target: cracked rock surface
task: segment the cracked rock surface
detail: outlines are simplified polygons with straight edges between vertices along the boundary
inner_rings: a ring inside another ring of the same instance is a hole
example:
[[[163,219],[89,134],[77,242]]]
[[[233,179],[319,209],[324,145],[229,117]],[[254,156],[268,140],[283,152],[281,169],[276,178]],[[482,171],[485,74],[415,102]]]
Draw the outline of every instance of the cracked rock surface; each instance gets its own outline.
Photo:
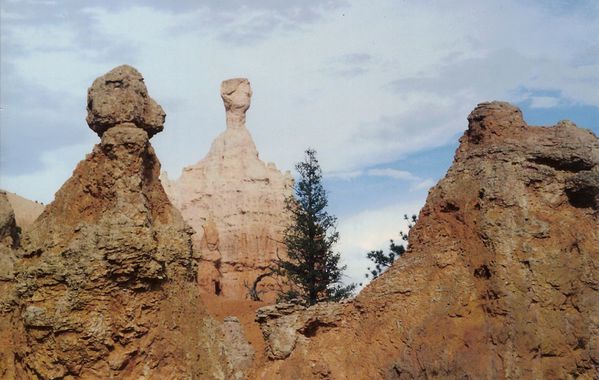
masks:
[[[101,140],[75,169],[72,175],[56,194],[56,198],[22,236],[22,249],[14,265],[14,279],[17,302],[13,315],[14,365],[17,378],[70,379],[74,378],[95,379],[103,378],[134,379],[165,378],[225,378],[229,372],[222,351],[222,329],[207,315],[196,284],[196,263],[192,253],[191,231],[177,210],[170,203],[159,180],[160,165],[148,138],[161,129],[165,113],[148,96],[140,74],[129,66],[120,66],[95,81],[91,88],[88,120],[91,129],[101,135]]]
[[[552,127],[533,127],[526,124],[519,109],[506,102],[480,103],[469,117],[469,127],[460,141],[453,164],[444,178],[432,189],[415,225],[410,232],[410,246],[408,252],[339,312],[337,326],[317,331],[309,340],[296,344],[286,359],[270,361],[255,378],[398,379],[433,378],[595,378],[599,362],[599,214],[597,210],[597,171],[599,167],[599,140],[592,132],[576,127],[572,122],[561,122]],[[274,320],[297,319],[306,311],[300,310]]]
[[[146,131],[149,137],[163,130],[164,121],[166,116],[161,106],[149,96],[143,77],[135,68],[127,65],[121,65],[95,80],[88,90],[87,105],[87,122],[91,129],[101,137],[105,131],[114,126],[123,123],[131,123]]]
[[[16,303],[14,281],[14,264],[19,247],[20,235],[17,226],[14,213],[6,193],[0,190],[0,379],[10,379],[15,378],[13,328]]]

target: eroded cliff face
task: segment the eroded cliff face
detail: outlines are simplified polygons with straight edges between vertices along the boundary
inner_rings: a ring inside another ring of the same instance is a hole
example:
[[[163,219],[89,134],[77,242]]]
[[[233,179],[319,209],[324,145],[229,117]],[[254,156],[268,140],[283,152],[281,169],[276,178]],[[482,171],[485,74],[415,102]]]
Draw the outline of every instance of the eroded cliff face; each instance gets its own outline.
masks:
[[[22,237],[22,253],[14,265],[17,305],[13,314],[14,362],[18,378],[111,378],[128,379],[161,378],[224,378],[229,373],[222,351],[222,329],[206,314],[196,283],[197,269],[191,242],[192,231],[169,201],[159,181],[160,164],[149,141],[151,135],[161,131],[165,113],[149,96],[140,73],[130,66],[119,66],[94,82],[88,93],[88,125],[101,136],[101,141],[76,168],[72,176],[57,193],[54,200]]]
[[[248,79],[238,78],[224,81],[221,86],[221,94],[226,112],[227,128],[213,143],[206,157],[194,165],[185,168],[177,181],[169,181],[165,172],[162,177],[169,198],[181,211],[184,218],[196,231],[194,238],[201,256],[198,274],[199,284],[205,291],[234,299],[247,299],[250,288],[257,277],[266,272],[277,255],[284,258],[286,250],[281,237],[288,220],[285,210],[285,198],[291,195],[292,181],[289,173],[284,175],[271,163],[267,164],[259,159],[257,149],[245,124],[245,115],[249,107],[252,93]],[[259,283],[257,290],[262,299],[274,301],[278,289],[277,280],[268,276]]]
[[[355,300],[328,313],[299,310],[305,315],[292,317],[285,313],[258,312],[268,344],[288,349],[287,341],[295,342],[283,360],[272,360],[255,374],[255,378],[400,379],[423,378],[595,378],[599,363],[599,141],[595,135],[568,122],[561,122],[552,127],[533,127],[526,124],[519,109],[505,102],[479,104],[468,118],[469,125],[446,177],[433,188],[415,226],[410,232],[410,250],[384,274],[364,289]],[[277,323],[280,318],[290,319],[293,323]]]
[[[19,246],[20,237],[18,228],[16,224],[15,215],[7,196],[6,192],[0,191],[0,379],[12,379],[16,377],[14,363],[13,322],[13,316],[16,306],[16,302],[14,288],[14,264]]]

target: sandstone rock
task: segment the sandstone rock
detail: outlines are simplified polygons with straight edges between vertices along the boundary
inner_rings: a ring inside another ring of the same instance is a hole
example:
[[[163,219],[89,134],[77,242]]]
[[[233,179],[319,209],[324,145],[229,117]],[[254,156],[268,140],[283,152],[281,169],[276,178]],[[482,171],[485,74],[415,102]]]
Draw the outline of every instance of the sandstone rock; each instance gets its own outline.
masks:
[[[592,170],[580,171],[568,179],[566,186],[566,192],[571,204],[578,207],[591,207],[595,209],[599,209],[599,167],[595,166]]]
[[[91,129],[101,137],[106,130],[121,123],[132,123],[137,127],[144,129],[150,137],[162,130],[165,117],[164,111],[148,94],[142,75],[133,67],[126,65],[122,65],[115,68],[103,76],[96,79],[88,90],[87,111],[87,122]]]
[[[341,321],[340,314],[343,308],[343,304],[333,303],[321,303],[307,308],[301,305],[293,304],[279,303],[272,306],[263,307],[257,310],[256,315],[256,320],[260,325],[266,344],[266,352],[269,358],[278,360],[287,358],[292,352],[298,342],[302,343],[319,331],[341,326]]]
[[[244,379],[246,373],[253,363],[255,352],[253,348],[246,339],[243,329],[239,320],[237,317],[230,316],[224,319],[223,327],[224,333],[224,345],[230,365],[233,370],[232,378],[238,380]]]
[[[252,92],[249,81],[244,78],[234,78],[222,82],[221,87],[221,97],[224,103],[226,112],[227,127],[234,128],[245,128],[246,113],[250,106]]]
[[[172,378],[224,378],[230,374],[223,353],[223,330],[207,315],[196,284],[196,263],[193,257],[190,229],[168,199],[159,181],[160,165],[148,138],[162,127],[162,109],[148,97],[140,75],[134,68],[121,66],[95,81],[91,89],[88,120],[92,128],[101,135],[101,141],[85,159],[78,164],[71,177],[56,194],[56,198],[22,237],[23,252],[15,264],[15,276],[18,307],[13,317],[15,364],[18,378],[112,378],[127,379]]]
[[[554,127],[532,127],[525,124],[518,109],[506,103],[481,103],[469,116],[469,129],[462,138],[453,164],[445,177],[432,189],[416,224],[410,232],[409,251],[385,273],[370,284],[338,313],[341,324],[318,332],[308,340],[298,343],[286,360],[273,360],[258,371],[255,378],[352,379],[473,378],[595,378],[599,361],[599,263],[599,215],[596,209],[596,171],[599,166],[599,141],[593,133],[563,122]],[[278,329],[297,326],[291,321]],[[294,313],[281,318],[291,319]]]
[[[8,199],[6,192],[0,190],[0,245],[7,247],[13,247],[18,244],[18,232],[16,223],[15,216],[13,209]]]
[[[195,244],[199,247],[201,258],[198,275],[200,285],[204,291],[235,299],[245,299],[254,280],[266,271],[277,256],[284,257],[286,248],[282,242],[282,233],[289,219],[285,211],[285,198],[291,194],[292,179],[289,173],[284,175],[271,164],[266,164],[259,159],[257,149],[245,124],[245,113],[250,105],[251,89],[247,79],[233,79],[222,82],[221,93],[226,112],[227,128],[213,143],[207,156],[196,164],[185,168],[177,181],[170,181],[167,174],[163,173],[162,180],[170,200],[180,209],[184,218],[195,230]],[[276,279],[266,278],[258,285],[258,291],[263,299],[273,301],[278,287]]]
[[[5,192],[0,191],[0,379],[11,379],[16,377],[14,365],[14,345],[12,333],[13,320],[12,315],[16,305],[16,301],[14,291],[14,263],[16,256],[16,249],[19,244],[19,233],[15,221],[15,216]]]
[[[13,193],[6,192],[6,196],[11,206],[14,211],[16,223],[21,229],[25,229],[29,227],[38,216],[42,213],[44,209],[44,205],[38,202],[35,202],[25,198]]]
[[[506,102],[496,102],[484,103],[479,104],[468,116],[469,125],[466,134],[469,141],[475,143],[484,143],[495,137],[499,138],[508,135],[512,135],[516,130],[524,128],[526,126],[520,109]]]

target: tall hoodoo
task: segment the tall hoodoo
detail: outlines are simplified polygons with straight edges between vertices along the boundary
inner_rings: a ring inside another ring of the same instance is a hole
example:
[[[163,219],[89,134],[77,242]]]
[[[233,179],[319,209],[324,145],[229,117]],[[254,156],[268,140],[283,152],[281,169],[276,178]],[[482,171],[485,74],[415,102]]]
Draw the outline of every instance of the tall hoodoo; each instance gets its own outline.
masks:
[[[282,233],[288,221],[285,211],[285,198],[291,194],[292,179],[288,173],[284,175],[271,163],[267,164],[259,159],[257,150],[250,133],[245,125],[246,113],[250,106],[252,92],[249,81],[243,77],[222,81],[221,96],[225,107],[227,128],[214,140],[208,154],[197,164],[185,168],[177,181],[169,181],[165,173],[162,178],[170,199],[181,211],[184,218],[198,232],[194,237],[200,250],[201,256],[198,279],[201,287],[206,291],[230,298],[244,299],[248,297],[249,289],[256,278],[267,271],[275,258],[285,255],[285,248],[282,242]],[[275,300],[276,281],[267,277],[258,287],[258,291],[263,299]]]
[[[159,181],[160,165],[148,138],[162,130],[165,115],[160,106],[148,96],[141,74],[131,66],[120,66],[94,81],[88,93],[88,125],[101,136],[101,141],[85,159],[79,163],[72,176],[57,193],[55,199],[33,224],[23,238],[23,255],[15,264],[17,294],[19,298],[18,330],[15,335],[16,367],[21,378],[148,378],[222,378],[226,374],[220,352],[220,333],[204,310],[196,283],[196,265],[191,247],[191,232],[179,213],[170,203]]]
[[[599,361],[599,263],[599,139],[591,132],[566,121],[549,128],[527,126],[518,108],[503,102],[480,103],[469,116],[469,125],[447,175],[431,191],[415,226],[410,230],[410,249],[390,269],[364,289],[353,302],[334,312],[335,320],[313,308],[296,315],[265,309],[259,313],[271,352],[283,349],[287,359],[270,362],[255,378],[406,379],[425,378],[561,378],[595,378]],[[282,342],[296,342],[295,346],[285,347]],[[309,328],[310,334],[301,333]]]

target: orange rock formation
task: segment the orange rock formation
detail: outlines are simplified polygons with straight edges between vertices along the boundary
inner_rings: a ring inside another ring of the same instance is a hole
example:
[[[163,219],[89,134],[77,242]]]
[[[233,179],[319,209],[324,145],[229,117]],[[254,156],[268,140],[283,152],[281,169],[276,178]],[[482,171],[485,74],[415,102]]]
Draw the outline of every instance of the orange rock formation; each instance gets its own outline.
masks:
[[[88,93],[88,124],[101,135],[101,141],[77,167],[72,176],[56,194],[56,198],[23,236],[20,257],[15,263],[15,287],[18,300],[14,314],[14,363],[17,378],[80,378],[89,379],[110,378],[129,379],[152,378],[225,378],[229,372],[222,347],[222,329],[206,314],[196,283],[197,270],[192,250],[191,232],[178,211],[170,203],[159,181],[160,164],[149,141],[150,135],[162,129],[165,113],[148,95],[141,74],[129,66],[119,66],[94,82]]]
[[[256,379],[414,379],[418,378],[533,379],[595,378],[598,372],[599,353],[599,140],[590,131],[578,128],[569,122],[561,122],[553,127],[531,127],[524,122],[520,110],[506,103],[481,103],[469,116],[469,126],[446,177],[433,188],[415,226],[410,232],[410,250],[386,272],[363,290],[354,301],[344,306],[334,305],[327,311],[321,308],[295,311],[267,308],[258,313],[270,354],[275,353],[275,359],[257,371]]]
[[[319,304],[309,308],[286,304],[263,307],[257,314],[264,340],[250,346],[259,334],[247,316],[256,303],[205,295],[224,322],[224,328],[208,315],[197,285],[197,257],[192,248],[192,230],[169,201],[158,177],[160,165],[148,138],[161,130],[165,112],[148,95],[140,73],[128,66],[121,66],[95,81],[89,91],[88,123],[102,138],[38,218],[21,236],[5,193],[0,192],[0,378],[31,379],[155,379],[274,379],[557,378],[596,378],[599,360],[599,138],[565,120],[550,128],[527,126],[518,108],[502,102],[482,103],[469,115],[469,125],[447,175],[432,189],[411,234],[409,251],[353,300],[343,304]],[[260,161],[244,121],[251,91],[247,80],[224,81],[222,94],[227,112],[227,130],[214,142],[208,157],[188,169],[170,188],[170,194],[197,229],[203,256],[203,286],[241,299],[244,282],[262,272],[277,253],[276,237],[285,218],[280,213],[291,180]],[[226,317],[231,310],[244,315]]]

